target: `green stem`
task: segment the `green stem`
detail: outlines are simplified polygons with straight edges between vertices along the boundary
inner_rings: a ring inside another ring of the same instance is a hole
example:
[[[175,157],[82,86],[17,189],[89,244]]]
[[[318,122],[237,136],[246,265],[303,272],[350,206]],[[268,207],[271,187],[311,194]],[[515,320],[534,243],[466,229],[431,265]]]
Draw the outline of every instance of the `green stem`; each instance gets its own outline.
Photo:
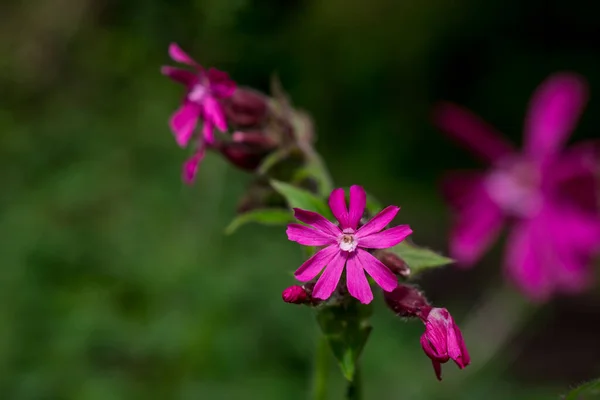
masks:
[[[313,382],[313,400],[328,400],[327,391],[327,385],[329,372],[330,348],[326,336],[321,333],[317,346]]]
[[[362,399],[362,381],[360,371],[357,365],[357,369],[355,370],[354,379],[348,383],[346,394],[346,400],[358,400]]]

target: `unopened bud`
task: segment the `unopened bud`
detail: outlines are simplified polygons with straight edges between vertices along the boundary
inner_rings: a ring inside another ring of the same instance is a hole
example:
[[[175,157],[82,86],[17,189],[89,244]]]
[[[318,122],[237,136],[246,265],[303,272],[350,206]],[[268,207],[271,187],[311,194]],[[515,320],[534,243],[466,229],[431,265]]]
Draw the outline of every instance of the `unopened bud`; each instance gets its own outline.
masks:
[[[377,258],[387,267],[395,274],[400,276],[406,278],[410,276],[411,271],[409,267],[404,260],[394,253],[387,251],[379,250],[374,253],[376,258]]]
[[[266,155],[276,148],[276,144],[272,139],[260,132],[235,132],[232,136],[232,142],[224,142],[219,145],[220,152],[233,164],[241,169],[253,171],[258,167]]]
[[[300,304],[307,302],[308,296],[305,290],[302,286],[295,285],[287,288],[282,292],[282,297],[283,301],[287,303]]]
[[[225,112],[228,120],[232,125],[247,127],[261,124],[266,117],[267,111],[267,105],[266,96],[257,91],[242,88],[238,88],[225,104]]]
[[[384,292],[385,301],[389,308],[401,317],[414,317],[425,318],[431,309],[432,308],[423,293],[413,286],[405,285],[400,285],[391,292]]]

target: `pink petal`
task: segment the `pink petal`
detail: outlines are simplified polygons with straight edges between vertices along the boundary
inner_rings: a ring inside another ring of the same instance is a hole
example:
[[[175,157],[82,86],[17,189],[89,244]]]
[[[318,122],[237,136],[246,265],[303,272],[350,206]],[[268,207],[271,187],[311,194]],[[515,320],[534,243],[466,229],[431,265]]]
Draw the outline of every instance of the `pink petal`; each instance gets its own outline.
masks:
[[[515,225],[512,231],[507,238],[507,250],[505,262],[505,267],[508,275],[527,296],[536,301],[546,301],[552,290],[550,282],[547,275],[544,270],[544,265],[537,254],[541,249],[535,249],[535,242],[536,238],[533,231],[534,225],[528,221],[521,221]]]
[[[350,200],[348,222],[348,228],[356,229],[363,215],[366,205],[366,193],[362,187],[357,185],[353,185],[350,189]]]
[[[514,152],[514,147],[507,141],[497,131],[471,112],[457,105],[448,102],[444,102],[437,105],[434,111],[433,116],[434,124],[444,132],[448,134],[454,139],[473,152],[484,161],[494,162]]]
[[[211,121],[207,120],[203,120],[202,131],[202,136],[204,140],[204,143],[212,147],[215,141],[214,134],[214,127]]]
[[[319,273],[331,260],[339,251],[339,248],[336,246],[329,246],[319,251],[306,261],[296,270],[295,274],[295,278],[303,282],[309,281],[319,274]]]
[[[470,266],[479,260],[484,253],[498,236],[504,220],[502,211],[492,200],[485,190],[482,179],[476,184],[469,180],[469,186],[466,186],[460,202],[454,205],[457,210],[457,220],[451,232],[450,239],[450,248],[451,256],[464,266]],[[457,190],[460,190],[461,181],[456,181]]]
[[[364,304],[369,304],[373,299],[373,295],[370,286],[360,262],[356,252],[348,257],[346,268],[347,287],[350,294]]]
[[[346,255],[341,252],[337,252],[333,259],[329,262],[324,271],[316,283],[312,293],[313,297],[324,300],[328,299],[336,288],[340,280],[346,261]]]
[[[441,381],[442,379],[442,370],[441,363],[437,361],[433,360],[432,359],[432,363],[434,370],[434,371],[438,380]]]
[[[201,148],[189,159],[184,163],[183,168],[182,175],[183,179],[186,184],[192,184],[198,171],[200,163],[204,157],[205,153],[204,149]]]
[[[358,244],[359,247],[376,249],[382,249],[392,247],[399,243],[412,233],[412,231],[408,225],[399,225],[381,232],[372,234],[366,237],[360,237]]]
[[[329,198],[329,205],[332,212],[335,217],[338,221],[341,229],[345,229],[349,227],[348,220],[348,212],[345,199],[345,194],[343,189],[339,188],[332,191]]]
[[[286,231],[289,240],[307,246],[321,246],[335,243],[336,239],[335,237],[318,230],[314,229],[298,224],[289,224]]]
[[[200,114],[200,110],[196,104],[187,102],[183,104],[172,116],[170,120],[170,126],[175,136],[177,142],[179,146],[184,147],[187,145],[192,136],[197,124]]]
[[[184,85],[188,88],[192,86],[198,81],[197,74],[188,70],[183,69],[169,66],[162,66],[161,69],[161,73],[166,76],[175,81]]]
[[[399,212],[400,208],[396,206],[388,206],[377,214],[357,231],[356,237],[363,238],[380,231],[392,221],[397,214]]]
[[[185,52],[175,43],[171,43],[169,46],[169,54],[172,59],[177,62],[199,67],[199,65]]]
[[[384,291],[389,292],[393,290],[398,286],[398,282],[396,276],[379,260],[369,253],[361,249],[356,249],[356,257],[363,268]]]
[[[587,84],[582,77],[571,73],[559,73],[551,76],[544,81],[533,94],[525,124],[525,151],[534,158],[542,159],[555,154],[560,150],[573,130],[587,102],[588,96]]]
[[[470,364],[470,356],[467,349],[461,332],[457,325],[453,322],[454,324],[453,329],[456,342],[452,347],[454,348],[450,349],[450,344],[449,346],[449,354],[455,362],[461,369],[465,367]]]
[[[227,130],[227,123],[225,118],[225,114],[222,105],[212,96],[207,96],[202,100],[203,114],[205,120],[209,121],[221,131],[224,132]]]
[[[207,73],[207,76],[210,83],[210,90],[218,97],[223,98],[227,98],[232,96],[235,91],[236,87],[236,83],[230,79],[229,75],[225,72],[218,70],[214,68],[210,68]]]
[[[312,226],[317,229],[336,237],[340,235],[342,231],[338,227],[328,220],[319,214],[314,212],[300,209],[294,207],[294,216],[300,221]]]

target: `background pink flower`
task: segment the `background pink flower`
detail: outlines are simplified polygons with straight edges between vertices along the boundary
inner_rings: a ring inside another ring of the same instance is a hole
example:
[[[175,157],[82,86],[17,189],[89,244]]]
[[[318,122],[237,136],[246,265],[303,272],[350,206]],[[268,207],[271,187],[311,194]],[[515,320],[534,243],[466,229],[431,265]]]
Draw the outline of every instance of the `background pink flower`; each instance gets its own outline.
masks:
[[[588,264],[600,247],[600,216],[598,212],[598,175],[596,150],[590,145],[583,145],[567,151],[562,150],[578,119],[587,100],[587,86],[581,77],[568,73],[560,73],[552,76],[542,83],[532,97],[525,123],[524,150],[520,153],[484,122],[463,108],[449,103],[441,104],[435,111],[435,123],[444,131],[472,150],[480,158],[492,164],[492,169],[485,173],[458,173],[448,177],[444,185],[444,192],[457,217],[450,239],[450,254],[466,267],[478,261],[494,242],[506,221],[511,224],[506,250],[505,265],[508,275],[532,299],[545,301],[553,292],[573,292],[582,290],[589,282]],[[564,191],[576,181],[578,190]]]
[[[299,267],[295,274],[297,279],[304,282],[312,280],[323,270],[313,290],[313,297],[325,300],[329,298],[339,283],[342,273],[346,268],[346,282],[349,293],[361,302],[367,304],[372,301],[373,295],[365,274],[365,270],[383,290],[388,292],[398,287],[397,278],[387,267],[365,249],[379,249],[393,247],[413,232],[408,225],[400,225],[389,229],[383,230],[393,219],[399,211],[399,207],[390,206],[381,211],[372,219],[360,227],[358,227],[366,206],[366,194],[363,188],[355,185],[350,188],[350,197],[349,208],[347,208],[343,189],[333,189],[329,199],[329,206],[339,225],[334,224],[318,213],[294,208],[295,218],[308,225],[289,224],[287,230],[288,239],[307,246],[325,246]]]

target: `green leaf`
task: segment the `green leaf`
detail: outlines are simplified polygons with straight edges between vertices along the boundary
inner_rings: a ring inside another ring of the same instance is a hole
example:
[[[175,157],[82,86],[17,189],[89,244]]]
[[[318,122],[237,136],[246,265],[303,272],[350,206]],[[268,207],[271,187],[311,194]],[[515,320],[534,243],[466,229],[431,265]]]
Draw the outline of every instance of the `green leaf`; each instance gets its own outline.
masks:
[[[358,360],[366,343],[372,329],[368,319],[372,313],[372,306],[360,304],[357,300],[352,299],[342,304],[328,305],[317,310],[317,320],[341,369],[343,374],[348,381],[353,381],[356,373]]]
[[[323,199],[320,198],[308,191],[280,181],[270,180],[272,187],[285,198],[290,208],[298,208],[311,211],[316,212],[324,216],[325,218],[332,219],[333,217],[329,208]]]
[[[565,400],[587,400],[600,399],[600,379],[597,379],[586,383],[574,389],[562,398]]]
[[[441,255],[429,249],[412,244],[405,240],[397,245],[389,249],[405,261],[411,269],[412,274],[417,273],[427,269],[439,267],[455,262],[452,259]]]
[[[295,220],[289,210],[273,208],[271,209],[256,209],[236,216],[232,222],[227,227],[225,231],[226,234],[231,234],[237,230],[241,226],[252,222],[267,225],[284,225]]]

